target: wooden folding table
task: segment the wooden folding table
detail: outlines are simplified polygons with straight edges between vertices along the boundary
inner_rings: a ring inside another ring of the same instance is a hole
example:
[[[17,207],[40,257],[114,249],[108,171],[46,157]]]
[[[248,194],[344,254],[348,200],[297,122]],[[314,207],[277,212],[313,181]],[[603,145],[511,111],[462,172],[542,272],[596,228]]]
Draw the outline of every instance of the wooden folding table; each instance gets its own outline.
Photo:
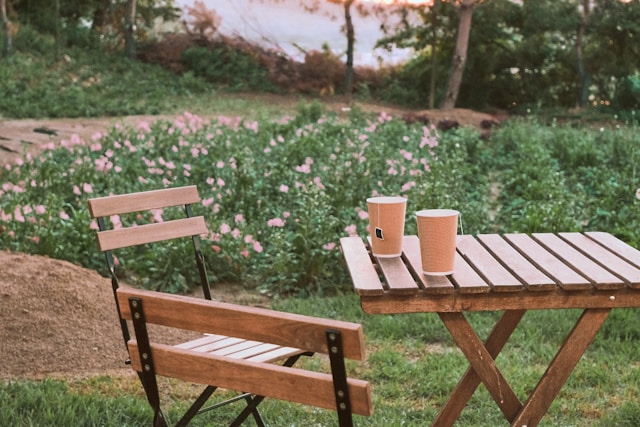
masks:
[[[369,314],[436,312],[471,365],[432,424],[436,426],[450,426],[455,422],[481,381],[512,426],[534,426],[538,424],[613,308],[626,307],[640,307],[640,252],[607,232],[572,233],[496,234],[458,236],[454,274],[447,276],[425,276],[422,272],[418,236],[404,236],[402,257],[378,258],[371,255],[368,244],[359,237],[341,238],[341,246],[356,292],[360,295],[362,309]],[[495,360],[527,310],[560,309],[583,309],[582,314],[527,400],[521,402],[496,365]],[[468,311],[504,311],[483,344],[463,314]]]

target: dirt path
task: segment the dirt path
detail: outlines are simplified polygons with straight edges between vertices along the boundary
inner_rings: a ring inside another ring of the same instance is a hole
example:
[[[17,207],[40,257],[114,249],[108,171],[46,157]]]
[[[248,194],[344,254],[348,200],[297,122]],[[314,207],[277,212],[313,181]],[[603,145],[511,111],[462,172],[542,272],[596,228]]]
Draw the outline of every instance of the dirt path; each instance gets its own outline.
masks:
[[[176,115],[153,116],[152,115],[102,118],[45,119],[6,120],[0,119],[0,165],[15,161],[29,153],[33,155],[41,151],[43,147],[51,143],[57,144],[63,140],[69,140],[74,134],[88,142],[96,132],[105,132],[117,123],[123,123],[133,126],[141,121],[153,122],[159,119],[173,119]],[[356,108],[368,113],[376,113],[385,112],[395,117],[403,117],[410,121],[419,121],[436,125],[456,123],[461,126],[473,126],[481,130],[485,123],[496,123],[502,120],[501,117],[465,109],[455,109],[450,111],[428,110],[412,110],[367,103],[357,103]],[[252,103],[263,104],[286,114],[296,114],[300,101],[299,97],[264,94],[248,94],[246,95],[233,95]],[[327,111],[331,111],[342,115],[348,115],[348,104],[336,97],[321,101]]]

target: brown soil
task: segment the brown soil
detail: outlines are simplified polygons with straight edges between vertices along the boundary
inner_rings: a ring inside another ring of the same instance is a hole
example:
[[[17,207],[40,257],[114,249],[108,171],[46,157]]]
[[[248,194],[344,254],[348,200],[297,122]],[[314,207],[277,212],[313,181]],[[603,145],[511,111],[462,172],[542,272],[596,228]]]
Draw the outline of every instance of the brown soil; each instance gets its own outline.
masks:
[[[0,251],[0,361],[0,379],[20,378],[69,377],[100,375],[130,375],[131,369],[123,363],[127,355],[119,326],[110,280],[93,271],[85,269],[67,262],[43,257]],[[259,295],[248,292],[238,285],[218,285],[213,291],[217,299],[249,305],[268,306],[269,301]],[[174,343],[185,338],[184,334],[174,330],[156,328],[152,333],[158,334],[168,343]]]
[[[41,378],[45,376],[72,377],[95,375],[131,375],[131,369],[123,363],[127,356],[120,331],[109,279],[102,277],[97,273],[66,262],[43,257],[0,251],[0,375],[0,379],[19,378]],[[153,121],[156,117],[126,117],[124,118],[40,120],[0,120],[0,165],[14,161],[26,151],[35,154],[46,144],[63,140],[75,134],[88,141],[95,132],[104,132],[117,122],[122,121],[133,124],[142,119]],[[496,121],[496,117],[468,110],[436,111],[410,111],[359,103],[357,107],[366,112],[384,111],[394,116],[410,115],[412,120],[429,121],[435,125],[442,121],[455,121],[462,125],[480,127],[483,121]],[[217,299],[249,305],[269,306],[268,300],[243,290],[241,286],[221,285],[214,290]],[[265,95],[260,97],[272,105],[282,105],[283,111],[295,113],[299,98]],[[330,109],[345,114],[346,103],[331,101],[326,104]],[[158,330],[170,343],[179,339],[174,331]],[[43,130],[56,130],[56,135],[44,134]]]

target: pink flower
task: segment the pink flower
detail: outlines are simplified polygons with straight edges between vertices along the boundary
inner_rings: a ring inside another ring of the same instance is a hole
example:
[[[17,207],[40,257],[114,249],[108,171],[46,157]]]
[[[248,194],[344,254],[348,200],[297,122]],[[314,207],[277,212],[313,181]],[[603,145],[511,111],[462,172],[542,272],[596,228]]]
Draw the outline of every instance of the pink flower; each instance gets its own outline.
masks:
[[[212,245],[212,249],[217,253],[220,253],[221,251],[221,250],[220,246],[216,245]]]
[[[323,244],[323,249],[328,250],[333,250],[336,246],[335,242],[331,242],[324,245]]]
[[[66,220],[70,219],[69,215],[64,211],[61,211],[59,215],[62,220]]]
[[[36,214],[43,215],[46,211],[46,210],[45,206],[41,205],[39,205],[35,207],[35,210]]]
[[[413,187],[416,186],[416,182],[415,181],[411,181],[404,184],[401,189],[402,192],[405,192],[409,190]]]
[[[369,215],[367,211],[360,209],[358,211],[358,217],[363,220],[365,220],[369,218]]]
[[[308,174],[311,172],[310,165],[305,163],[305,164],[297,166],[296,167],[296,171],[302,173]]]
[[[96,220],[93,220],[90,224],[89,228],[92,230],[99,230],[99,227]],[[62,218],[62,213],[61,216]]]
[[[234,218],[234,221],[237,223],[243,222],[244,220],[243,215],[241,214],[236,214]]]
[[[40,241],[40,237],[38,236],[34,236],[30,239],[36,244],[38,244]]]
[[[238,228],[234,228],[231,232],[231,234],[234,239],[238,239],[240,237],[241,233],[239,229]]]
[[[140,121],[137,126],[137,129],[146,132],[151,132],[150,126],[149,126],[148,122],[144,121]]]
[[[283,227],[285,226],[285,222],[283,219],[279,218],[272,218],[274,219],[270,219],[267,221],[267,225],[270,227]]]
[[[322,184],[321,179],[319,176],[316,176],[313,180],[313,181],[319,189],[325,189],[326,187]]]
[[[202,199],[202,205],[205,207],[207,207],[214,203],[214,199],[212,198]]]
[[[248,250],[245,249],[240,252],[240,255],[246,258],[249,257],[249,253]]]
[[[83,185],[83,191],[86,193],[92,193],[93,191],[91,184],[85,183]]]
[[[226,234],[230,232],[231,231],[231,227],[228,224],[224,223],[220,225],[220,231],[222,234]]]
[[[254,242],[253,243],[253,247],[254,251],[258,253],[262,253],[263,252],[263,248],[260,242],[256,241]]]
[[[350,236],[354,236],[357,235],[357,226],[354,224],[352,224],[348,226],[343,230]]]
[[[17,206],[14,211],[13,216],[15,221],[20,222],[25,222],[25,219],[21,211],[21,207],[19,206]]]
[[[283,216],[285,219],[290,217],[291,213],[290,215],[290,212],[286,211],[284,213],[283,211]]]
[[[152,209],[151,211],[153,216],[152,219],[152,221],[158,223],[162,223],[163,221],[163,216],[162,218],[163,210],[161,209]]]
[[[114,229],[118,229],[122,228],[122,224],[119,215],[113,215],[109,217]]]
[[[81,195],[82,193],[80,189],[77,185],[74,185],[73,188],[73,193],[77,195]]]
[[[282,184],[281,186],[280,184],[279,190],[284,193],[287,193],[289,191],[289,187],[286,185]]]

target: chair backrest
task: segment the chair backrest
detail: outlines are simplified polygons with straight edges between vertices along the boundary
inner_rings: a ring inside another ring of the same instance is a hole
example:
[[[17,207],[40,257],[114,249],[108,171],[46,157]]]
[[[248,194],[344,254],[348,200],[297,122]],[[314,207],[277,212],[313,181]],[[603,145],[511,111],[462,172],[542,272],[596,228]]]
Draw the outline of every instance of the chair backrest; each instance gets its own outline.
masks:
[[[196,351],[151,341],[143,345],[141,337],[128,343],[133,368],[140,372],[145,369],[144,365],[151,363],[156,374],[198,383],[208,384],[274,398],[340,411],[338,402],[344,396],[350,412],[367,416],[373,413],[370,384],[366,381],[346,377],[343,358],[365,360],[364,335],[360,324],[330,319],[326,319],[264,309],[135,289],[122,288],[117,291],[118,306],[124,318],[135,323],[140,322],[205,333],[221,334],[329,355],[332,373],[328,374],[218,354]],[[140,348],[149,344],[153,360],[140,356]]]
[[[118,249],[179,238],[191,238],[193,243],[195,260],[203,293],[206,299],[211,299],[210,285],[201,248],[200,235],[209,233],[203,216],[194,216],[191,205],[201,202],[196,185],[164,189],[102,197],[88,200],[88,207],[92,218],[96,219],[98,225],[97,240],[99,250],[105,253],[106,262],[111,278],[114,295],[119,286],[119,282],[115,270],[115,265],[113,251]],[[139,212],[148,212],[182,205],[184,209],[184,217],[179,219],[156,221],[141,225],[135,224],[125,225],[118,223],[117,227],[107,228],[107,218]],[[125,344],[129,339],[130,335],[125,321],[121,319],[121,325]]]

